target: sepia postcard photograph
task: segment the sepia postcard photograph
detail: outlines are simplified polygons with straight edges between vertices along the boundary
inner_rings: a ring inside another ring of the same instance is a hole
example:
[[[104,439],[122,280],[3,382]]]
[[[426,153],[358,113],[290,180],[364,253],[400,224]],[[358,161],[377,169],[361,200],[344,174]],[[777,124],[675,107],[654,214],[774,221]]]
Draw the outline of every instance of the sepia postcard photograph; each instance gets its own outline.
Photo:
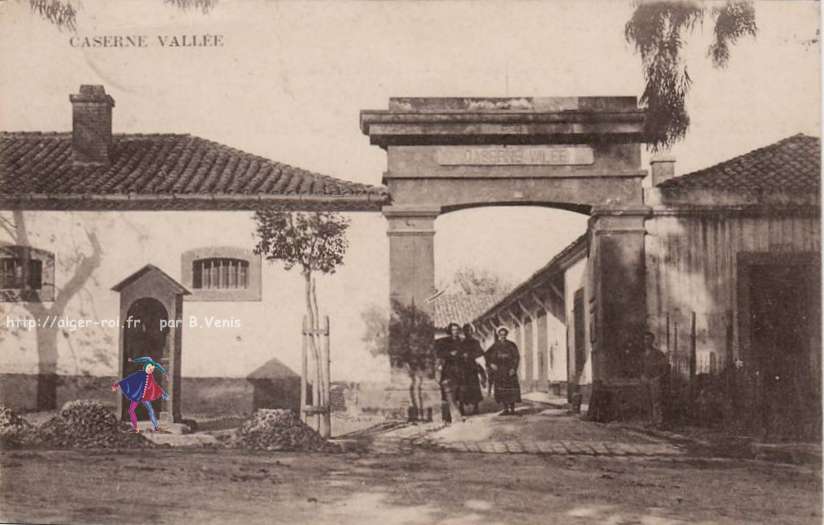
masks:
[[[821,4],[808,0],[0,0],[0,523],[29,524],[631,525],[822,524]]]

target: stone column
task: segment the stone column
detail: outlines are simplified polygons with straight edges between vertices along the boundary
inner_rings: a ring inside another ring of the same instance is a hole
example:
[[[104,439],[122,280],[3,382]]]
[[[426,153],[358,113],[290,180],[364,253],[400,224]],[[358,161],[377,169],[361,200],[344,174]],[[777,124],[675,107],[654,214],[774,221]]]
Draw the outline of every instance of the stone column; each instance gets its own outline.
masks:
[[[597,208],[593,210],[590,222],[590,268],[589,285],[586,300],[595,316],[592,367],[594,386],[607,392],[593,416],[600,419],[626,416],[643,411],[644,402],[639,387],[640,358],[646,321],[646,289],[644,252],[645,220],[650,210],[645,207],[626,208]],[[598,404],[593,400],[592,406]]]
[[[390,259],[389,263],[390,281],[390,298],[406,305],[415,304],[416,307],[429,313],[429,304],[425,301],[435,293],[434,258],[434,222],[440,212],[440,207],[410,206],[389,206],[383,208],[383,213],[389,224],[388,230]]]
[[[433,314],[431,304],[427,301],[435,292],[434,259],[434,222],[440,212],[440,207],[414,206],[387,206],[382,211],[388,222],[390,303],[397,302],[404,306],[412,306],[429,316]],[[389,410],[396,411],[413,419],[427,419],[431,417],[440,418],[440,394],[437,384],[425,377],[412,378],[407,371],[393,365],[387,394],[383,402]]]

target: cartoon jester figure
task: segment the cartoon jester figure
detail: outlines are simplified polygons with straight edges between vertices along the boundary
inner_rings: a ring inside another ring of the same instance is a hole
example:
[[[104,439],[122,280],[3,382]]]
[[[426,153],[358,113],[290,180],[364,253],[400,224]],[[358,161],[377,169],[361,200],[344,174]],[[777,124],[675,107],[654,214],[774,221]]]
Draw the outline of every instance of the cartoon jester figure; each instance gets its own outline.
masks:
[[[154,369],[158,369],[161,373],[165,374],[166,370],[150,357],[138,357],[128,361],[144,366],[143,370],[135,372],[112,385],[112,391],[119,389],[124,396],[131,401],[128,411],[134,432],[139,432],[135,410],[140,402],[145,406],[152,423],[154,431],[159,431],[159,425],[151,402],[158,399],[168,400],[168,395],[155,380],[153,376]]]

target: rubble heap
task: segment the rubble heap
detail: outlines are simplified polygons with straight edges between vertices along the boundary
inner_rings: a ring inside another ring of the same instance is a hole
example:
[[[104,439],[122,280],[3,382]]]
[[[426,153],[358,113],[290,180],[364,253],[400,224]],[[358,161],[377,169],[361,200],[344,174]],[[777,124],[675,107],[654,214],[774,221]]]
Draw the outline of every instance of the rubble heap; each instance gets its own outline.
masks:
[[[7,407],[0,405],[0,449],[15,448],[32,445],[36,439],[33,427],[13,410]]]
[[[336,445],[325,440],[314,430],[301,421],[299,417],[289,410],[281,409],[260,409],[255,412],[229,439],[226,445],[230,447],[260,450],[336,452],[340,450]]]
[[[80,400],[67,402],[61,409],[58,414],[41,425],[37,430],[38,437],[42,446],[60,448],[142,448],[155,446],[152,442],[140,435],[132,432],[128,424],[119,422],[114,414],[102,404],[95,401]]]

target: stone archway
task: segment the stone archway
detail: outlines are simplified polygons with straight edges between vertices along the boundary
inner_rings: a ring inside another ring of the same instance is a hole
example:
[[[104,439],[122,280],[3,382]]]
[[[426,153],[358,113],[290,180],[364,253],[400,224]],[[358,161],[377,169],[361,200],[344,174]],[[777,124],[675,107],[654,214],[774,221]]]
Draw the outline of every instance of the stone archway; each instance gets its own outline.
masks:
[[[129,307],[125,317],[127,321],[122,328],[123,349],[120,365],[121,378],[139,369],[136,365],[132,364],[129,360],[142,356],[149,356],[166,367],[170,361],[169,350],[167,343],[169,328],[168,323],[163,323],[169,319],[169,315],[166,309],[160,301],[152,297],[144,297],[134,301]],[[158,400],[153,403],[155,412],[160,415],[167,411],[166,402]],[[128,421],[127,405],[123,402],[120,413],[121,420]],[[158,382],[165,388],[165,380],[159,377]],[[141,410],[140,417],[145,414]]]
[[[621,392],[634,379],[626,364],[628,355],[639,351],[646,320],[646,299],[644,265],[644,220],[649,212],[643,201],[641,151],[645,115],[634,97],[570,97],[566,98],[391,98],[387,110],[366,110],[361,112],[361,130],[378,146],[387,151],[387,169],[383,178],[393,202],[382,210],[389,223],[390,299],[427,309],[426,299],[435,292],[434,224],[439,214],[477,206],[506,206],[524,204],[554,207],[588,214],[590,235],[585,304],[593,319],[593,376],[598,385]]]
[[[127,277],[112,288],[120,297],[120,328],[118,361],[123,375],[134,372],[136,367],[129,366],[128,358],[147,354],[159,361],[168,371],[161,381],[170,398],[160,403],[162,410],[158,415],[161,419],[174,423],[181,422],[181,387],[182,323],[183,296],[191,293],[179,283],[154,265],[148,264]],[[118,396],[118,412],[125,420],[125,397]]]

